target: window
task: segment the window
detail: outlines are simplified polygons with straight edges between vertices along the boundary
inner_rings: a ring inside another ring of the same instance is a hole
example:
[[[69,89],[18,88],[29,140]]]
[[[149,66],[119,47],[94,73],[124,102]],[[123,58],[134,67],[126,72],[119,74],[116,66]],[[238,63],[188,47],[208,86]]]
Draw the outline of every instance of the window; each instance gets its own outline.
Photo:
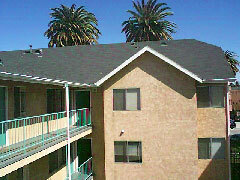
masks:
[[[115,162],[130,162],[141,163],[142,161],[142,147],[141,142],[135,142],[119,141],[115,141],[114,144]]]
[[[22,180],[23,178],[23,168],[19,168],[18,170],[17,168],[17,180]]]
[[[50,154],[49,155],[49,173],[51,173],[55,171],[57,168],[58,170],[58,151],[55,151]]]
[[[201,86],[197,87],[197,104],[198,108],[213,107],[224,107],[224,97],[225,99],[224,92],[224,86]]]
[[[63,147],[62,148],[55,151],[50,154],[49,155],[49,171],[50,175],[52,173],[64,165],[66,165],[66,148],[65,146]]]
[[[128,111],[135,110],[140,110],[140,89],[138,88],[134,89],[114,89],[113,92],[113,109],[116,110],[130,110]]]
[[[64,110],[64,94],[62,89],[47,89],[47,113],[49,113],[60,112]]]
[[[225,139],[223,138],[199,138],[198,141],[198,159],[224,159],[225,157]]]
[[[14,117],[16,118],[21,117],[25,117],[26,115],[26,91],[24,87],[14,87]]]

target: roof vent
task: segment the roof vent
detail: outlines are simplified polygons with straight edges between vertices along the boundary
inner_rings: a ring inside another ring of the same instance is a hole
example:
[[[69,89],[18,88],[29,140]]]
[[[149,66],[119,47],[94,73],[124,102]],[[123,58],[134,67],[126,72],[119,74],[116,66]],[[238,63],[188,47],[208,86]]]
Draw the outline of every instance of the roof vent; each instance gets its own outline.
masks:
[[[30,49],[30,53],[32,53],[32,45],[29,45]]]
[[[29,45],[30,49],[31,50],[26,50],[25,49],[24,54],[32,54],[32,45]]]
[[[168,46],[168,45],[166,41],[162,41],[164,42],[161,42],[161,46]]]
[[[137,49],[138,48],[139,48],[136,42],[131,42],[131,46]]]
[[[42,53],[42,49],[39,49],[35,50],[35,53],[41,55]]]

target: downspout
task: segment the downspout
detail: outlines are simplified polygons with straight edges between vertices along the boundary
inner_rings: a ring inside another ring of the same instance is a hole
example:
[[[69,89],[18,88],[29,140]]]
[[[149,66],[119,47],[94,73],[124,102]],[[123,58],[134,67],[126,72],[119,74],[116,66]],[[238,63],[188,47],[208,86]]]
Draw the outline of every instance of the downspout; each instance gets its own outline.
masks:
[[[68,154],[67,155],[68,159],[67,157],[68,165],[68,176],[69,176],[68,180],[71,180],[71,169],[70,165],[71,167],[70,162],[71,164],[70,159],[70,128],[69,121],[70,123],[69,112],[69,87],[67,83],[65,84],[66,100],[66,105],[67,121],[67,140],[68,146],[67,144],[68,152],[67,150]]]
[[[229,105],[230,107],[229,100],[229,88],[230,82],[228,81],[226,89],[227,90],[226,105],[226,110],[227,124],[226,122],[227,126],[227,134],[226,132],[227,136],[227,144],[228,158],[228,162],[229,176],[229,180],[231,180],[231,165],[230,160],[231,162],[230,157],[230,110]]]

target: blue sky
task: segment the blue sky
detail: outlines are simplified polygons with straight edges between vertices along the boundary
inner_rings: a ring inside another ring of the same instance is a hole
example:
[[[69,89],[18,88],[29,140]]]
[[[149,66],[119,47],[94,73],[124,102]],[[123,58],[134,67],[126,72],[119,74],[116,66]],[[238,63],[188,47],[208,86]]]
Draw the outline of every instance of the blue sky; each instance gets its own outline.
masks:
[[[103,35],[99,39],[99,43],[116,43],[125,41],[125,35],[121,31],[121,23],[129,17],[127,10],[132,8],[132,0],[0,0],[0,51],[6,50],[27,49],[30,43],[34,48],[47,47],[48,39],[42,34],[46,31],[48,23],[50,20],[50,8],[57,7],[61,4],[67,5],[69,6],[74,3],[78,6],[82,5],[86,7],[87,10],[95,14],[99,22],[99,28]],[[166,2],[170,8],[171,7],[175,15],[168,19],[172,21],[178,25],[177,33],[173,35],[174,39],[181,39],[192,38],[207,42],[221,47],[225,50],[230,50],[235,52],[240,55],[240,0],[166,0],[158,2]],[[240,80],[240,75],[237,76]]]

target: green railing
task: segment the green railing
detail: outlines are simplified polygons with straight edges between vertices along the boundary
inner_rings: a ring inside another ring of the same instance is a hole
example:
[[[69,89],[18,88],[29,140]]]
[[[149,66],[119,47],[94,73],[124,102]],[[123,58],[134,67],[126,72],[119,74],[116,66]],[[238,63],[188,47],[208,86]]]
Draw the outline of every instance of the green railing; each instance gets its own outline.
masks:
[[[24,154],[42,146],[50,142],[51,142],[60,137],[66,136],[67,128],[67,115],[66,111],[62,111],[64,112],[59,112],[37,116],[22,118],[0,122],[0,162],[5,161],[15,156]],[[69,114],[70,120],[70,132],[78,130],[80,128],[91,125],[91,118],[89,109],[85,108],[83,109],[71,110]]]
[[[93,174],[92,167],[92,157],[91,157],[77,168],[77,171],[73,172],[71,176],[71,179],[74,180],[85,180],[89,179],[92,175]],[[66,180],[70,179],[67,176]]]

